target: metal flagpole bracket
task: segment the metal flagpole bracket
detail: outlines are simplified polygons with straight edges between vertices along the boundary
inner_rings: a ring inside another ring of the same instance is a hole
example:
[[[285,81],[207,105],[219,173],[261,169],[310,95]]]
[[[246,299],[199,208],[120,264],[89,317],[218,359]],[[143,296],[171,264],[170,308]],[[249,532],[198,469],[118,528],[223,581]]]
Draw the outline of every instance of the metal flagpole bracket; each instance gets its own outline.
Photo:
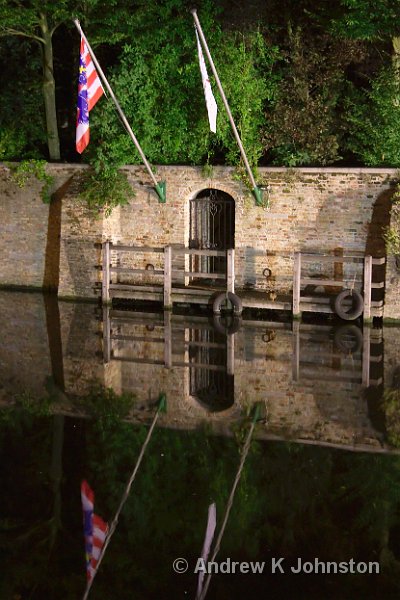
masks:
[[[261,403],[259,402],[257,402],[254,407],[253,412],[252,423],[257,423],[257,422],[262,420],[261,409]]]
[[[258,206],[262,206],[264,205],[263,196],[263,190],[256,186],[252,189],[252,192],[255,198],[256,202],[256,203]]]
[[[166,413],[167,411],[167,400],[166,395],[165,393],[161,393],[159,397],[158,406],[158,412],[162,413]]]
[[[166,181],[160,181],[155,187],[155,189],[159,198],[159,202],[162,203],[166,203]]]

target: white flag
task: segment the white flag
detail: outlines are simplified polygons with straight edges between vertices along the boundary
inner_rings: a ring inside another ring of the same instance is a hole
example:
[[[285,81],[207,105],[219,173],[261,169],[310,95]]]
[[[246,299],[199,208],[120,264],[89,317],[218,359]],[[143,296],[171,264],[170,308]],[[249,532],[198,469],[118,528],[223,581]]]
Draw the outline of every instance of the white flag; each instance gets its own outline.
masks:
[[[201,557],[205,564],[208,558],[216,526],[216,504],[212,503],[209,507],[208,512],[208,519],[206,533],[203,545],[202,553]],[[198,586],[196,598],[200,598],[203,590],[204,571],[200,569],[198,581]]]
[[[198,48],[199,62],[203,86],[205,97],[206,104],[210,126],[210,130],[214,133],[216,132],[217,105],[213,95],[212,90],[208,76],[205,62],[197,30],[196,31],[197,44]]]

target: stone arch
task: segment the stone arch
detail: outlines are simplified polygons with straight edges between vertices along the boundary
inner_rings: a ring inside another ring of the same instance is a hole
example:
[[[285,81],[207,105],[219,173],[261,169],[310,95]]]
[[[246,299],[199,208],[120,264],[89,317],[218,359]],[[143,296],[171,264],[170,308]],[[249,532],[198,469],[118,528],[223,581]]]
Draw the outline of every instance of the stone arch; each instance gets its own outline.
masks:
[[[213,187],[206,187],[197,192],[189,201],[189,238],[188,243],[189,247],[203,250],[224,251],[235,246],[235,200],[232,195],[219,188]],[[202,274],[209,273],[226,273],[226,256],[194,256],[192,262],[191,269]]]

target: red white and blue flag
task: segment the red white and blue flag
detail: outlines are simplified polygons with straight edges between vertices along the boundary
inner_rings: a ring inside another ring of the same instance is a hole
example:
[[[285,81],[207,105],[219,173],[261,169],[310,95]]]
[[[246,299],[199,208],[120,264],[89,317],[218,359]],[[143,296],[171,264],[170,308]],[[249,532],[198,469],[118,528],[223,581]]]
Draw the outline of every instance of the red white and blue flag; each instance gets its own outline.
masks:
[[[99,516],[94,514],[94,493],[87,482],[83,481],[81,485],[81,494],[83,514],[83,523],[85,543],[86,568],[87,576],[87,581],[91,580],[96,569],[101,552],[103,546],[108,532],[108,526]]]
[[[84,39],[81,37],[79,74],[78,85],[77,116],[76,139],[76,149],[78,153],[82,153],[89,143],[89,113],[95,105],[104,92],[100,79],[98,75]]]

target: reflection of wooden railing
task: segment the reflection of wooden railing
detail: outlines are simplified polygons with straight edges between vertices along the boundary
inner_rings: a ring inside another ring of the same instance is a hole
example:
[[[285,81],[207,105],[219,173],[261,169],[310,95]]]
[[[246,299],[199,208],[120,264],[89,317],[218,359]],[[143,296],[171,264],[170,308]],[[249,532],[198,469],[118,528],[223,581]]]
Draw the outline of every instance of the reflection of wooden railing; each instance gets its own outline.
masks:
[[[184,356],[189,347],[213,348],[226,349],[226,366],[218,364],[204,363],[182,359],[178,360],[173,358],[173,346],[176,353],[177,348],[176,339],[173,345],[173,333],[183,329],[213,329],[212,325],[202,318],[196,325],[189,325],[178,315],[174,315],[175,321],[173,325],[171,318],[171,311],[164,311],[164,315],[148,313],[134,313],[136,320],[139,316],[142,321],[138,322],[129,317],[129,313],[122,311],[110,311],[110,307],[103,307],[103,355],[105,363],[115,360],[125,362],[154,365],[162,365],[168,368],[177,367],[185,367],[224,372],[232,375],[234,371],[234,335],[227,336],[226,340],[219,343],[203,341],[199,342],[184,340],[182,347],[178,346],[181,355]],[[155,345],[164,345],[163,359],[159,359],[133,356],[121,356],[114,353],[114,342],[126,342],[128,346],[133,342],[142,342],[151,347]],[[146,321],[153,326],[163,329],[158,335],[127,335],[114,332],[116,324],[144,325]]]
[[[173,292],[179,293],[183,288],[173,288],[173,275],[180,275],[186,278],[194,279],[222,280],[226,281],[226,291],[234,292],[235,283],[234,258],[234,248],[221,251],[185,248],[168,245],[164,247],[144,247],[117,245],[107,241],[102,244],[103,250],[102,279],[102,300],[104,304],[108,304],[114,292],[131,290],[133,295],[136,287],[132,284],[113,283],[112,278],[113,273],[136,274],[145,274],[149,276],[163,275],[163,302],[165,308],[171,308],[173,303],[172,296]],[[173,257],[191,255],[213,257],[226,257],[227,263],[227,272],[206,273],[193,270],[179,269],[173,269]],[[120,266],[111,266],[111,251],[118,252],[125,252],[141,254],[148,253],[163,254],[164,269],[156,269],[136,268]],[[190,288],[184,287],[185,294],[191,294]],[[197,293],[194,289],[192,293]],[[159,283],[158,288],[162,287]]]
[[[317,312],[333,312],[329,306],[323,306],[329,304],[329,298],[318,298],[301,295],[301,285],[327,286],[343,288],[349,287],[349,283],[363,292],[364,298],[364,319],[369,319],[371,316],[371,308],[375,309],[375,316],[382,316],[383,301],[371,301],[371,295],[372,289],[380,289],[384,288],[384,281],[373,282],[373,265],[383,265],[385,262],[385,258],[374,258],[371,256],[364,257],[352,255],[344,256],[315,254],[296,252],[294,256],[293,285],[293,296],[292,307],[294,316],[300,315],[302,311],[312,310],[314,312],[316,308],[309,308],[310,302],[315,303],[317,300],[321,305]],[[308,277],[302,276],[302,268],[305,264],[314,263],[329,263],[333,264],[350,262],[357,263],[363,263],[363,279],[360,280],[348,278],[347,280],[341,279],[331,279]]]
[[[187,330],[210,330],[212,326],[206,317],[193,317],[188,321],[184,315],[173,315],[170,310],[163,313],[131,313],[124,311],[112,310],[108,307],[103,307],[103,340],[104,362],[108,364],[112,360],[132,363],[164,366],[168,368],[181,367],[219,371],[234,375],[235,361],[235,335],[227,336],[225,340],[189,340],[183,333]],[[317,327],[294,320],[292,326],[292,353],[284,359],[292,362],[292,381],[303,385],[309,382],[337,383],[342,381],[360,385],[364,387],[377,386],[382,383],[383,359],[383,343],[382,330],[364,326],[355,347],[345,351],[337,346],[335,332],[347,329],[351,338],[351,331],[356,325],[343,325],[340,329],[321,324]],[[225,349],[226,355],[226,367],[206,361],[188,360],[189,348],[201,348],[205,350],[214,348]],[[248,325],[244,325],[245,335],[260,336],[260,330],[265,328],[266,321],[251,321]],[[138,342],[145,344],[151,356],[138,355],[132,352],[133,344]],[[135,331],[136,327],[151,326],[151,332]],[[284,324],[268,323],[276,329],[285,329]],[[252,356],[249,360],[264,358],[264,353]],[[161,350],[154,356],[157,346]]]
[[[383,380],[381,375],[382,365],[378,368],[379,377],[372,378],[370,373],[372,364],[383,365],[382,345],[383,339],[381,330],[364,326],[362,333],[362,341],[354,351],[350,350],[346,353],[335,348],[331,338],[335,330],[330,326],[318,325],[318,331],[319,335],[316,339],[314,326],[293,321],[292,354],[292,381],[303,383],[307,380],[336,383],[342,381],[346,381],[350,383],[360,383],[363,387],[376,386],[380,385]],[[351,329],[358,326],[348,324],[341,327],[344,332],[347,328],[351,334]],[[327,350],[324,352],[319,345],[321,342],[327,345]],[[302,338],[307,350],[302,352],[301,343]],[[313,353],[312,349],[313,343],[317,344]],[[347,369],[342,368],[347,365]]]

